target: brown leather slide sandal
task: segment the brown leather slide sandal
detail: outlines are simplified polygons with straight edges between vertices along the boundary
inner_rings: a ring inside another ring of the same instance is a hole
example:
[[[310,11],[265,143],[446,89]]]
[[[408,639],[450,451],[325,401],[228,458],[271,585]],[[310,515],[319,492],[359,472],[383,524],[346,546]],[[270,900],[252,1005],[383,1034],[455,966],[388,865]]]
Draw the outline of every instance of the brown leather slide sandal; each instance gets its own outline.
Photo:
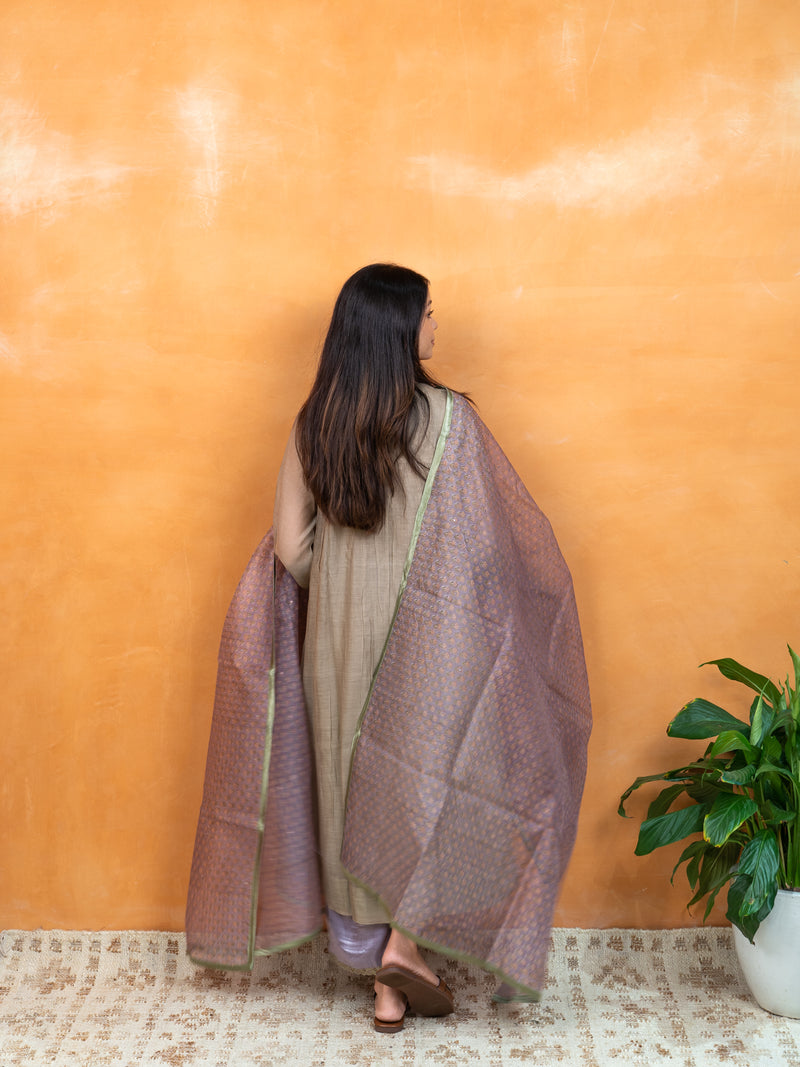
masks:
[[[416,1014],[429,1017],[446,1015],[454,1011],[454,1000],[452,992],[441,978],[438,979],[438,984],[434,985],[407,968],[397,965],[389,965],[379,969],[376,976],[377,981],[399,990],[405,994],[410,1007]]]
[[[403,1014],[398,1020],[386,1020],[380,1019],[375,1013],[374,1018],[374,1030],[381,1033],[391,1034],[400,1032],[404,1028],[405,1016],[405,1010]]]

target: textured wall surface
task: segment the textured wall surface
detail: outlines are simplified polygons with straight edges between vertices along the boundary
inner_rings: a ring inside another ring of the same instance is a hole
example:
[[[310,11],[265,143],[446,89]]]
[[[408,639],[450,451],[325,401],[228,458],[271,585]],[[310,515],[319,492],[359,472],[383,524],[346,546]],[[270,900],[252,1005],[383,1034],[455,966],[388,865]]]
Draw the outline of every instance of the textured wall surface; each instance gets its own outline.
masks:
[[[553,524],[576,581],[596,714],[582,827],[557,917],[563,926],[683,925],[687,894],[667,881],[676,856],[633,857],[636,824],[616,817],[617,796],[634,777],[677,764],[697,747],[664,738],[665,724],[686,699],[701,693],[743,712],[748,702],[699,662],[730,654],[770,674],[786,673],[785,642],[797,644],[800,577],[797,422],[800,267],[800,13],[794,0],[572,0],[453,0],[365,5],[354,0],[168,1],[124,6],[25,0],[0,11],[0,444],[2,448],[0,541],[2,724],[0,923],[4,926],[180,928],[200,795],[221,624],[239,574],[270,521],[276,471],[291,419],[307,391],[334,297],[349,272],[377,258],[409,264],[430,277],[439,327],[434,368],[448,384],[467,390]]]

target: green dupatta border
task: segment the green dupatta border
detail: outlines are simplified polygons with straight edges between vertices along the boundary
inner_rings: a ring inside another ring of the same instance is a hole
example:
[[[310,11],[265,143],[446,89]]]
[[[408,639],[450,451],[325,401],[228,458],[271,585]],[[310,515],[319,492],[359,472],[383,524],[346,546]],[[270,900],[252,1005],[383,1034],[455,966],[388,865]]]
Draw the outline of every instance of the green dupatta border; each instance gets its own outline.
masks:
[[[417,513],[389,632],[372,679],[370,689],[359,719],[351,750],[350,773],[348,777],[348,794],[354,757],[364,717],[370,702],[378,674],[384,658],[406,586],[418,539],[438,468],[442,458],[452,422],[453,393],[448,388],[446,408],[442,427]],[[541,992],[521,984],[499,968],[469,953],[458,952],[436,942],[419,937],[391,919],[388,925],[419,945],[445,956],[476,965],[494,975],[513,989],[514,993],[510,996],[494,994],[493,999],[497,1002],[537,1003],[541,998]],[[380,895],[352,874],[343,866],[344,874],[355,885],[369,893],[379,901],[388,914],[389,910]]]

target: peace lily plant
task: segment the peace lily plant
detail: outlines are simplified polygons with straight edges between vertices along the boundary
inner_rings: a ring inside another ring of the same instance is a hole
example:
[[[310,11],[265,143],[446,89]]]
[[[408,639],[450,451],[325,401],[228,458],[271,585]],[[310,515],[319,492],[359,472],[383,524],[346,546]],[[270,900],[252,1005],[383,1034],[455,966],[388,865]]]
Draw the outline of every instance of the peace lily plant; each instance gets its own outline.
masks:
[[[651,803],[641,827],[635,851],[638,856],[691,837],[673,871],[672,878],[683,863],[693,895],[688,907],[708,897],[703,920],[707,920],[719,891],[727,884],[727,918],[752,942],[760,924],[772,910],[778,889],[800,890],[800,657],[789,647],[795,682],[778,685],[730,658],[708,661],[726,677],[755,691],[747,723],[701,697],[688,702],[668,725],[667,735],[680,739],[711,739],[702,757],[677,769],[637,778],[620,799],[619,814],[625,816],[624,804],[633,792],[648,783],[662,781],[668,784]],[[689,800],[689,805],[675,807],[680,800]]]

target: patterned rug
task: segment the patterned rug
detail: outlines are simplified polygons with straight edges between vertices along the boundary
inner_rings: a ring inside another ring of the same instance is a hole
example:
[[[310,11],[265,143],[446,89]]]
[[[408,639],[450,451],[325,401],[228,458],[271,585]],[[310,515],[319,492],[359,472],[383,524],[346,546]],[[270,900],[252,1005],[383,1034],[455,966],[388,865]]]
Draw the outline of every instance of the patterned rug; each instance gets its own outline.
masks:
[[[0,940],[0,1061],[3,1067],[138,1065],[241,1067],[364,1065],[503,1065],[528,1064],[589,1066],[662,1064],[800,1067],[800,1022],[771,1016],[755,1006],[742,982],[728,929],[697,931],[555,930],[551,940],[548,983],[540,1005],[492,1005],[493,980],[475,968],[447,960],[433,960],[457,996],[457,1012],[443,1020],[408,1018],[405,1030],[396,1036],[377,1035],[371,1028],[370,979],[340,969],[327,954],[324,937],[291,952],[259,960],[252,975],[197,969],[185,958],[183,936],[157,932],[6,932]]]

